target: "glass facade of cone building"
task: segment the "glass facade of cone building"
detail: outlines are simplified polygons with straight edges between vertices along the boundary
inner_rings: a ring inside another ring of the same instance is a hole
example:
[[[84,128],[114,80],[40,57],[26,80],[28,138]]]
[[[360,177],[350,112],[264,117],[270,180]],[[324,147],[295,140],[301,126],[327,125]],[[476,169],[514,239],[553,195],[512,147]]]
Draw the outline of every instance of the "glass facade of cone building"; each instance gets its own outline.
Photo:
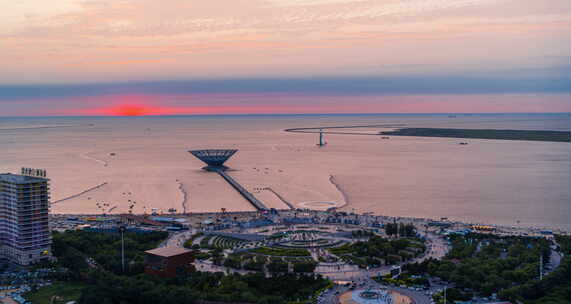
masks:
[[[205,150],[194,150],[188,151],[193,155],[208,165],[209,166],[203,167],[204,170],[211,171],[225,170],[229,168],[223,165],[231,156],[235,154],[239,150],[233,149],[207,149]]]

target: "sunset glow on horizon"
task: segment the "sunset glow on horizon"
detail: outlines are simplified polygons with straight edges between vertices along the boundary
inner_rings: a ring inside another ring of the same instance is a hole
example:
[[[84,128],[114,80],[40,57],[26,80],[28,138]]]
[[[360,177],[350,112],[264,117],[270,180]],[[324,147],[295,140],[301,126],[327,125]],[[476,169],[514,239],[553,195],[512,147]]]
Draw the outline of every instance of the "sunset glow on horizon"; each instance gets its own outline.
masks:
[[[571,1],[565,0],[259,0],[232,1],[212,0],[169,0],[165,3],[148,0],[93,1],[65,0],[50,3],[37,0],[23,0],[5,4],[0,12],[0,27],[2,72],[0,76],[0,116],[53,115],[124,115],[128,116],[227,113],[356,113],[366,111],[391,112],[452,112],[463,110],[470,112],[520,111],[563,112],[571,110]],[[109,101],[109,96],[152,96],[152,102]],[[436,101],[434,95],[456,96],[453,101]],[[482,97],[462,100],[467,95]],[[517,94],[524,104],[514,98]],[[239,100],[231,103],[227,98]]]
[[[101,113],[103,114],[119,116],[133,116],[156,115],[160,115],[161,109],[162,108],[150,107],[143,105],[121,105],[105,109],[101,109]]]
[[[28,111],[28,115],[35,116],[49,115],[54,116],[68,115],[93,116],[149,116],[172,115],[229,115],[252,114],[316,114],[327,113],[332,114],[355,113],[470,113],[549,113],[558,108],[560,112],[571,112],[571,108],[566,94],[509,94],[501,96],[481,94],[469,95],[434,95],[430,96],[414,95],[390,96],[330,96],[298,95],[291,97],[279,94],[234,94],[203,94],[191,95],[149,94],[145,95],[117,95],[53,101],[62,107],[54,111],[47,102],[49,108],[41,109],[36,113]],[[516,106],[518,110],[512,110]]]

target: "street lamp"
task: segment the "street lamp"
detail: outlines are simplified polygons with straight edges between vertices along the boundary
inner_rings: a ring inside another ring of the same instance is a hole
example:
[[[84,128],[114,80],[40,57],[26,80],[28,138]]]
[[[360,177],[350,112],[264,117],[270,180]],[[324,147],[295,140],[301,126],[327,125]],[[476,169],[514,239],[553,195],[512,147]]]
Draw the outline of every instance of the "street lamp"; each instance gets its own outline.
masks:
[[[125,263],[124,246],[124,232],[126,231],[126,227],[122,225],[122,226],[119,227],[119,230],[121,234],[121,244],[122,242],[121,248],[122,266],[122,270],[123,274],[125,271]]]
[[[448,303],[447,302],[447,297],[446,293],[447,289],[447,285],[445,285],[444,290],[444,304]]]

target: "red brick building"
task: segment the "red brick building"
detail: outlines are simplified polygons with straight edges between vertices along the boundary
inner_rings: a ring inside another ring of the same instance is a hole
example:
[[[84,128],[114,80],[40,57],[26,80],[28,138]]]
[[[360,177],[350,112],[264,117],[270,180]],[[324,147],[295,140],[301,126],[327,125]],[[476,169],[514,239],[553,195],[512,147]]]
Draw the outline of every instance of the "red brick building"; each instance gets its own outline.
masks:
[[[190,250],[178,247],[161,247],[146,251],[145,252],[145,273],[166,278],[176,277],[178,275],[182,275],[194,269],[193,265],[191,264],[194,260],[193,252]]]

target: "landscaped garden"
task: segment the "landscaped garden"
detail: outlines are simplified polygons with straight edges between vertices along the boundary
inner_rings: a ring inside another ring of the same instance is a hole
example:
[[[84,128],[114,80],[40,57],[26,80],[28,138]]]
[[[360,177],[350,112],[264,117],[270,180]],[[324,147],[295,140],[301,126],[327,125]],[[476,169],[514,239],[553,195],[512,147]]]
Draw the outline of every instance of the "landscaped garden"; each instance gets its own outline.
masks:
[[[261,248],[256,248],[251,250],[251,252],[264,255],[272,256],[293,257],[297,257],[310,256],[310,254],[308,250],[304,249],[282,248],[270,247],[259,247]]]
[[[366,241],[359,241],[352,244],[347,244],[337,247],[326,249],[332,254],[337,256],[342,260],[348,263],[357,265],[362,268],[371,267],[377,267],[385,265],[390,265],[406,261],[419,256],[427,249],[421,239],[406,238],[395,240],[390,240],[374,235]]]
[[[211,243],[210,247],[218,248],[223,249],[232,249],[240,246],[247,243],[248,242],[237,238],[226,236],[222,236],[218,235],[213,237]]]

